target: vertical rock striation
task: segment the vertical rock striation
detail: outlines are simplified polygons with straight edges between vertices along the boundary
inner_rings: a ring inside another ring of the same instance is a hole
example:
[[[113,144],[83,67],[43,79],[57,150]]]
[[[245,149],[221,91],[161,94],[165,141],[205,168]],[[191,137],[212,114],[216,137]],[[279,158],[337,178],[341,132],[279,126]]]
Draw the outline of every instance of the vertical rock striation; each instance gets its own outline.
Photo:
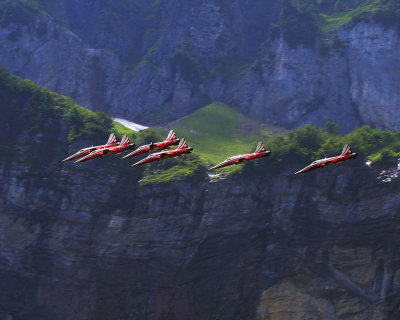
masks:
[[[397,246],[399,239],[399,183],[396,179],[389,183],[378,184],[374,171],[354,164],[325,169],[315,174],[294,177],[292,168],[259,176],[251,173],[213,182],[201,181],[186,181],[142,187],[136,183],[142,173],[134,169],[127,171],[114,159],[108,158],[79,166],[59,161],[81,145],[75,144],[65,153],[65,125],[52,137],[54,150],[45,165],[34,171],[22,158],[12,161],[2,158],[0,166],[0,285],[3,289],[0,298],[0,309],[8,318],[69,319],[362,319],[395,319],[399,317],[400,255]]]

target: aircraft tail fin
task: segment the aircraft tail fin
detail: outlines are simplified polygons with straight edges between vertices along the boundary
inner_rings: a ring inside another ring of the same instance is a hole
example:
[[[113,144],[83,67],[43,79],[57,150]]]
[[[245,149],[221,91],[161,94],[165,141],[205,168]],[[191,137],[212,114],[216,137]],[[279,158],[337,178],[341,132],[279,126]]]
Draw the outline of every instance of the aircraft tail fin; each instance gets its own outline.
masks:
[[[182,139],[179,144],[177,148],[178,149],[182,149],[187,148],[189,147],[185,139]]]
[[[258,153],[265,152],[267,151],[263,143],[264,142],[259,141],[261,142],[258,142],[258,144],[254,152],[254,153]]]
[[[131,144],[131,142],[128,136],[128,135],[125,134],[122,139],[121,141],[121,145],[124,145]]]
[[[111,133],[108,139],[107,144],[111,144],[119,142],[118,141],[114,133]]]
[[[352,151],[349,146],[348,144],[345,144],[342,151],[341,155],[347,155],[352,153]]]
[[[178,139],[174,131],[175,130],[170,130],[168,135],[166,139],[166,141],[170,141],[176,139]]]

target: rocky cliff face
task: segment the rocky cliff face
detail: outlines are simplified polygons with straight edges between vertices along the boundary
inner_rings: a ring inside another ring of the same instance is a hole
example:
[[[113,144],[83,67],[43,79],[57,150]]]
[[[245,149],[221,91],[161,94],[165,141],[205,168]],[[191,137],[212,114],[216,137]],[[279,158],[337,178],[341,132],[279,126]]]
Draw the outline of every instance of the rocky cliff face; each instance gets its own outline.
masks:
[[[400,38],[396,31],[371,22],[346,25],[311,46],[290,46],[282,36],[271,37],[271,27],[278,21],[281,8],[280,1],[225,2],[218,0],[189,1],[164,0],[157,2],[142,1],[111,3],[105,2],[89,4],[85,1],[57,1],[51,6],[47,4],[48,12],[36,12],[28,19],[11,19],[8,11],[3,15],[0,37],[0,64],[5,65],[11,72],[34,80],[41,85],[75,98],[79,103],[92,109],[106,110],[114,115],[151,124],[158,124],[181,117],[212,100],[222,101],[261,121],[289,128],[306,123],[322,124],[327,120],[336,120],[346,132],[361,123],[384,128],[399,129],[400,124],[396,106],[399,100],[398,87],[400,80],[396,71],[399,67],[398,53]]]
[[[294,176],[295,167],[276,171],[270,165],[260,174],[248,169],[244,174],[216,181],[188,181],[142,187],[136,182],[143,173],[116,159],[108,158],[79,166],[59,161],[87,142],[74,143],[65,151],[67,127],[62,120],[51,137],[40,135],[34,138],[43,148],[51,146],[52,152],[46,154],[46,164],[32,168],[29,152],[16,159],[2,159],[0,165],[0,287],[0,309],[4,319],[298,319],[399,319],[400,274],[399,229],[400,186],[397,178],[385,184],[378,181],[374,172],[356,161],[302,176]]]

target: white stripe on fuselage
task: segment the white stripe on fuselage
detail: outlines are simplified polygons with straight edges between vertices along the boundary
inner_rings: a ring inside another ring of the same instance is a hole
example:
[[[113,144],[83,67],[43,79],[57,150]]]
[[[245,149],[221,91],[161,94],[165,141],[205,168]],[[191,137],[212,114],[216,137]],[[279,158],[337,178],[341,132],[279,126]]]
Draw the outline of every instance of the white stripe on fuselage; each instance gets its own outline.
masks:
[[[329,161],[333,159],[335,159],[339,157],[340,156],[334,156],[336,157],[332,157],[323,159],[317,160],[310,164],[313,165],[314,165]]]

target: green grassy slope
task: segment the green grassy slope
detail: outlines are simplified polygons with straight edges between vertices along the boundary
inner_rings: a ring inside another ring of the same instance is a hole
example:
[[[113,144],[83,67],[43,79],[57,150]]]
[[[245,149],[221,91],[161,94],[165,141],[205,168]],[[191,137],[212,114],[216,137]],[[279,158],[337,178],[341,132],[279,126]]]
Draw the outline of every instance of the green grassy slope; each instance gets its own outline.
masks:
[[[246,117],[224,104],[220,103],[213,103],[200,109],[188,116],[171,124],[166,128],[159,128],[158,132],[164,136],[166,135],[169,129],[174,129],[179,137],[185,137],[188,142],[203,161],[215,164],[233,155],[247,153],[253,151],[258,141],[262,140],[267,143],[272,136],[271,130],[278,129],[264,126],[257,122]]]
[[[320,16],[322,18],[320,21],[321,30],[326,33],[337,29],[348,23],[352,22],[357,19],[372,17],[373,15],[378,13],[385,9],[384,4],[379,0],[375,1],[366,1],[361,5],[353,9],[349,9],[342,11],[332,12],[328,14],[326,13],[321,13]]]

